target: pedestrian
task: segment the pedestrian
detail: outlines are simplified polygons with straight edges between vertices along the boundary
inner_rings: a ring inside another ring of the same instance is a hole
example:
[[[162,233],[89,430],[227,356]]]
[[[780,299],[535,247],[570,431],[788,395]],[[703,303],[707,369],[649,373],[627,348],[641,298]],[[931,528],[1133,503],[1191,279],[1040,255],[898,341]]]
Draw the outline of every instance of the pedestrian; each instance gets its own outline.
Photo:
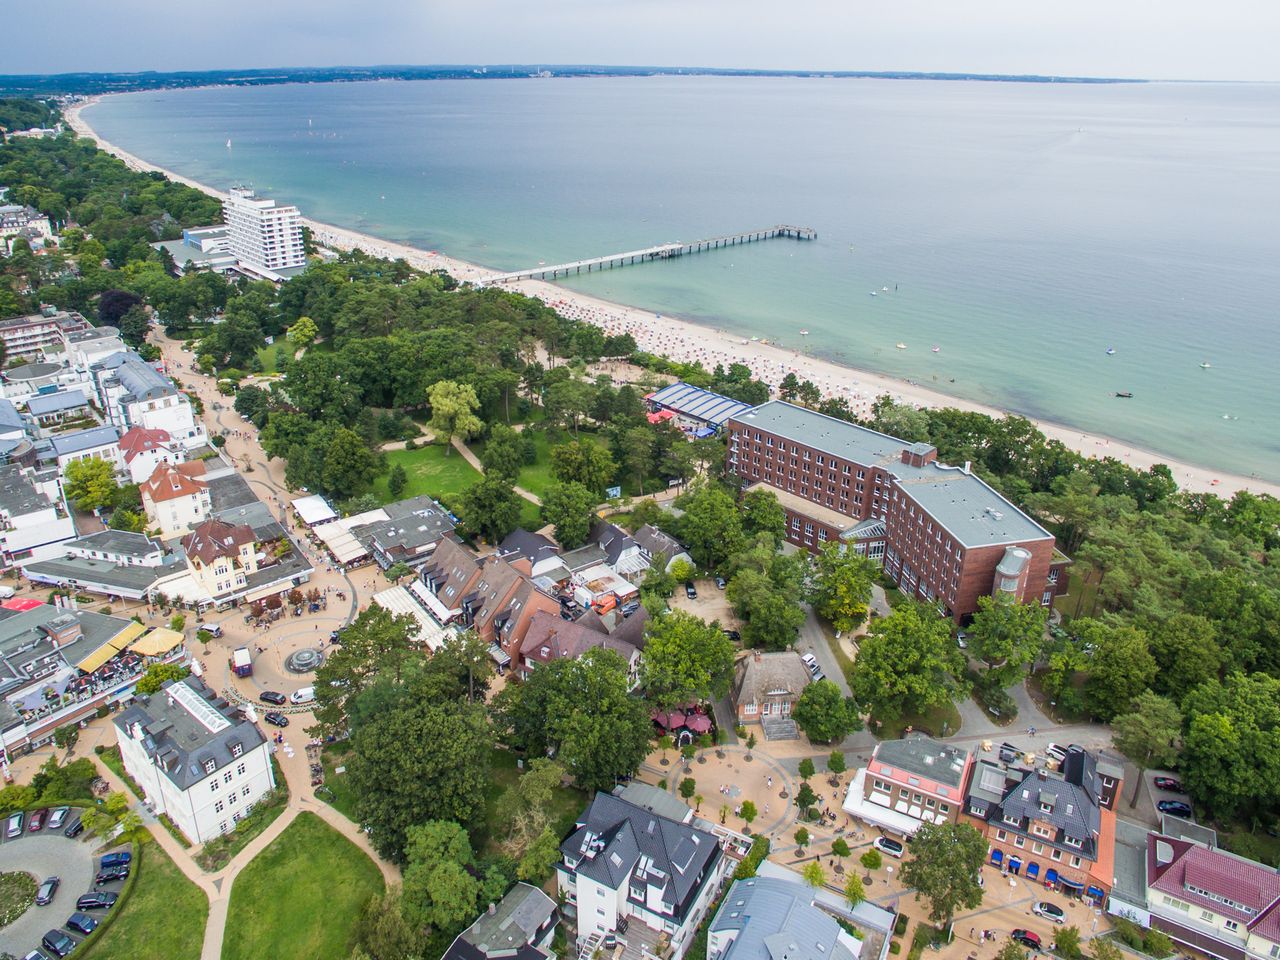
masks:
[[[767,777],[767,785],[770,789],[772,786],[772,776],[770,775],[768,776]]]

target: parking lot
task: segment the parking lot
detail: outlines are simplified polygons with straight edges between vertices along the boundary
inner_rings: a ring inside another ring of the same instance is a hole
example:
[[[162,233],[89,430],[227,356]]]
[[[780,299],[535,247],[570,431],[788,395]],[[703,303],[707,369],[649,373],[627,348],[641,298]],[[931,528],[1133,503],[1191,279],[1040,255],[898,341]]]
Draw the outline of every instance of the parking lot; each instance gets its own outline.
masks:
[[[714,580],[709,578],[700,578],[694,581],[697,597],[693,599],[687,598],[683,582],[677,585],[674,593],[668,602],[670,607],[692,613],[708,622],[718,620],[723,629],[740,629],[741,624],[728,602],[725,591],[718,588]]]
[[[0,872],[24,871],[35,876],[38,883],[53,875],[62,880],[50,905],[44,906],[33,905],[22,916],[0,932],[0,950],[20,957],[41,948],[40,939],[51,929],[65,929],[65,923],[76,910],[76,899],[93,889],[97,863],[93,841],[67,839],[59,828],[32,834],[26,831],[25,822],[22,837],[4,840],[0,845]],[[105,889],[118,893],[122,883],[106,884]],[[106,911],[84,911],[100,920]],[[84,936],[67,931],[78,943]]]

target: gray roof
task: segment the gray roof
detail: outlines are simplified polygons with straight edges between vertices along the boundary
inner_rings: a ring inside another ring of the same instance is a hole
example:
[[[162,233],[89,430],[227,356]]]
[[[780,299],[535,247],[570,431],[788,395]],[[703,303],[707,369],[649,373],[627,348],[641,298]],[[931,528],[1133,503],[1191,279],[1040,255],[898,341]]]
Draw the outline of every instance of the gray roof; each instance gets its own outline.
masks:
[[[935,462],[918,467],[901,462],[902,451],[912,449],[912,443],[775,399],[733,419],[735,423],[773,433],[865,467],[877,466],[897,479],[899,487],[964,547],[1047,539],[1053,536],[974,474]]]
[[[26,423],[11,401],[0,397],[0,428],[17,429],[26,430]]]
[[[125,351],[114,354],[94,365],[96,369],[113,371],[125,392],[124,398],[136,401],[151,400],[177,394],[177,389],[170,380],[145,361],[135,351]]]
[[[85,659],[132,624],[129,620],[83,610],[61,610],[51,605],[44,604],[26,611],[3,611],[6,616],[0,617],[0,693],[30,684],[32,674],[25,669],[29,664],[35,672],[37,662],[56,656],[73,665]],[[78,637],[55,650],[45,627],[62,628],[74,622],[78,627]]]
[[[519,882],[494,906],[492,913],[486,911],[469,927],[458,936],[444,955],[443,960],[481,960],[500,957],[512,960],[544,956],[543,952],[529,948],[530,943],[537,940],[540,929],[556,915],[556,903],[541,890],[527,883]]]
[[[5,379],[12,382],[17,381],[37,379],[54,375],[64,368],[60,363],[34,362],[6,369],[3,374]]]
[[[37,395],[27,401],[27,411],[34,416],[39,416],[74,409],[88,405],[88,399],[81,390],[67,390]]]
[[[626,784],[617,786],[614,791],[614,795],[627,802],[667,818],[681,822],[687,821],[691,812],[688,806],[669,792],[653,785],[634,780]]]
[[[238,743],[245,754],[266,741],[255,725],[237,717],[235,709],[199,679],[192,676],[179,681],[169,681],[157,694],[140,697],[134,705],[117,716],[114,722],[123,737],[132,723],[141,723],[147,736],[143,743],[149,755],[157,761],[157,769],[168,777],[182,791],[211,776],[202,766],[207,759],[215,761],[214,773],[236,761],[231,746]],[[174,685],[186,685],[198,700],[226,721],[226,726],[214,731],[168,692]]]
[[[57,456],[63,456],[119,442],[119,431],[113,426],[102,426],[51,437],[52,449]]]
[[[1113,885],[1111,891],[1112,896],[1136,906],[1145,905],[1147,890],[1146,862],[1148,827],[1116,817],[1115,826],[1114,863]]]
[[[66,547],[93,551],[94,550],[143,558],[163,548],[160,544],[141,533],[110,529],[106,529],[68,542]]]
[[[175,572],[173,565],[152,566],[119,564],[104,560],[79,557],[68,557],[33,562],[23,565],[23,572],[29,579],[61,584],[71,581],[88,588],[98,586],[112,590],[143,592],[159,579]]]
[[[47,509],[52,505],[47,497],[37,489],[19,464],[0,464],[0,509],[12,516],[21,516]]]
[[[1061,845],[1064,837],[1074,838],[1080,845],[1070,845],[1090,860],[1096,859],[1096,840],[1100,826],[1100,813],[1096,791],[1092,793],[1080,784],[1044,770],[1030,772],[1006,794],[1000,804],[996,804],[988,818],[993,822],[999,820],[1003,828],[1026,833],[1032,820],[1044,822],[1057,829],[1050,842]]]
[[[897,740],[886,740],[877,745],[874,755],[876,760],[888,766],[921,776],[958,789],[962,784],[968,751],[943,743],[921,734]]]
[[[532,566],[559,553],[559,549],[550,539],[519,527],[510,533],[498,546],[499,556],[508,557],[512,554],[517,554],[529,560]]]
[[[411,556],[423,547],[436,542],[453,531],[454,524],[444,509],[430,497],[423,496],[388,504],[382,508],[389,519],[352,527],[349,532],[368,550],[374,545],[393,558],[406,554]]]
[[[597,544],[589,543],[581,547],[563,554],[561,559],[566,567],[573,573],[599,564],[607,563],[608,555],[604,549]]]
[[[576,871],[614,890],[625,890],[629,901],[644,904],[631,893],[633,871],[641,881],[637,866],[643,856],[649,858],[658,873],[645,873],[642,884],[659,888],[662,901],[677,923],[683,922],[699,890],[709,881],[712,869],[722,855],[716,838],[713,834],[659,815],[609,794],[597,793],[560,849],[567,857],[578,860]]]
[[[651,559],[661,553],[669,561],[681,553],[685,552],[684,547],[673,537],[651,524],[646,524],[638,529],[632,536],[644,552],[648,554]]]
[[[218,459],[206,464],[209,469],[204,478],[210,495],[211,511],[215,515],[233,508],[246,506],[259,501],[244,477],[232,468],[225,468]]]
[[[738,931],[728,948],[717,960],[853,960],[854,954],[841,940],[842,931],[835,919],[813,904],[813,889],[801,882],[757,876],[749,879],[735,881],[724,897],[710,928],[712,932]]]
[[[738,662],[735,672],[734,699],[740,702],[761,702],[764,697],[780,695],[784,692],[795,698],[799,697],[812,678],[799,653],[792,651],[753,652]]]
[[[673,410],[680,414],[719,427],[726,419],[750,410],[752,405],[683,382],[677,381],[648,396],[647,400],[652,404]]]
[[[66,338],[69,343],[80,343],[120,336],[120,330],[110,324],[69,333]]]
[[[588,541],[599,546],[605,551],[607,562],[611,565],[616,564],[624,552],[634,546],[638,547],[635,541],[622,529],[607,521],[598,521],[592,526]]]

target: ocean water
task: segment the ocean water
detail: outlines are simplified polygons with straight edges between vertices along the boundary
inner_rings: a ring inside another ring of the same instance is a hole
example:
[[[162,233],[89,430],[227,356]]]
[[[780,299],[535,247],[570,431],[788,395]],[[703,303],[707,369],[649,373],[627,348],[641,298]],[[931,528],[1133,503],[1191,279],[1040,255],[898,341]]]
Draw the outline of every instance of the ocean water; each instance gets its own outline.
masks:
[[[492,266],[513,269],[788,223],[816,228],[816,243],[782,239],[572,279],[572,288],[741,333],[774,338],[835,360],[909,379],[964,397],[1101,433],[1205,466],[1280,480],[1280,86],[1209,84],[1095,85],[669,77],[294,85],[146,93],[110,99],[85,114],[99,134],[142,157],[222,189],[241,181],[299,206],[311,217]]]

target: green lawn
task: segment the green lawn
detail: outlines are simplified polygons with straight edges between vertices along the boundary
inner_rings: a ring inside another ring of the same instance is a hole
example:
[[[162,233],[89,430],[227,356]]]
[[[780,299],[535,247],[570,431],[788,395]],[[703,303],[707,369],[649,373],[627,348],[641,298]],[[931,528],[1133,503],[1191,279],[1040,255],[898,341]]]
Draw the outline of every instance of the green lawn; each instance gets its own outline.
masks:
[[[491,761],[489,779],[485,794],[485,826],[482,840],[478,845],[480,854],[501,852],[501,842],[509,826],[497,819],[497,807],[499,799],[506,790],[514,787],[522,772],[517,767],[517,756],[512,752],[495,748],[491,752]],[[558,837],[564,837],[573,825],[575,818],[585,808],[588,798],[586,792],[570,787],[558,789],[553,795],[551,805],[552,828]]]
[[[885,723],[876,733],[880,739],[897,739],[903,737],[907,726],[911,726],[913,731],[926,733],[934,737],[953,736],[959,731],[961,724],[959,712],[954,704],[949,702],[939,707],[931,708],[923,712],[913,712],[905,714],[894,723]]]
[[[438,499],[463,492],[481,479],[480,473],[470,466],[458,451],[452,449],[445,455],[446,446],[431,444],[412,450],[387,451],[388,470],[396,464],[403,466],[407,476],[407,483],[399,498],[427,495]],[[384,503],[394,500],[387,487],[388,474],[384,474],[374,484],[373,491]]]
[[[322,752],[322,763],[324,768],[325,782],[323,787],[317,789],[317,797],[328,803],[350,820],[357,823],[355,794],[350,786],[347,774],[336,774],[334,768],[347,765],[352,753],[347,742],[324,745]]]
[[[222,960],[259,960],[265,956],[278,960],[307,960],[346,957],[350,951],[351,931],[358,913],[370,897],[383,893],[385,883],[377,866],[367,855],[312,813],[301,813],[275,841],[248,864],[237,877],[232,887]]]
[[[202,890],[185,877],[159,845],[152,842],[142,847],[137,878],[128,897],[119,908],[121,912],[88,950],[76,955],[84,960],[196,960],[200,957],[208,911],[208,902]]]
[[[263,374],[275,374],[280,372],[278,362],[281,349],[287,354],[290,348],[283,335],[270,345],[265,345],[259,348],[256,355]]]

